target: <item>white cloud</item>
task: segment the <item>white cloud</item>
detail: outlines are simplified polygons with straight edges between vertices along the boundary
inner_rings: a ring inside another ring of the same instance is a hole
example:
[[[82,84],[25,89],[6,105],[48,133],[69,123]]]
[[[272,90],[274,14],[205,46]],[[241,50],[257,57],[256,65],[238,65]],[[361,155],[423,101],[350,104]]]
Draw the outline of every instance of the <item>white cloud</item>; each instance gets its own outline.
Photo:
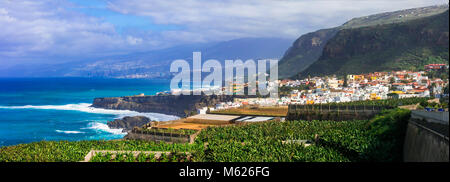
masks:
[[[4,58],[17,58],[17,60],[62,57],[59,61],[65,61],[61,59],[77,57],[85,58],[125,53],[145,48],[145,39],[128,35],[122,35],[116,32],[114,25],[97,18],[91,17],[75,11],[70,10],[74,5],[64,0],[45,0],[41,1],[27,0],[2,0],[0,3],[0,56]],[[11,61],[6,59],[0,59],[0,62]],[[128,45],[139,45],[143,47],[130,46]]]
[[[175,36],[184,39],[191,39],[195,41],[199,41],[220,40],[241,37],[254,37],[269,36],[294,38],[300,36],[301,34],[321,28],[328,28],[340,25],[345,22],[354,17],[363,16],[376,13],[443,3],[447,1],[441,0],[435,0],[431,1],[425,0],[335,0],[225,0],[218,1],[204,0],[127,0],[113,0],[109,2],[108,7],[113,10],[125,14],[129,14],[148,17],[156,23],[163,24],[175,24],[185,26],[185,30],[167,32],[164,34],[170,37]]]
[[[141,44],[143,40],[141,38],[137,38],[132,36],[127,36],[127,42],[131,45]]]
[[[107,9],[121,13],[145,17],[154,23],[164,25],[176,25],[181,28],[173,30],[163,30],[154,32],[146,31],[132,31],[119,34],[114,26],[103,19],[89,16],[73,10],[74,5],[66,0],[0,0],[0,62],[11,62],[13,57],[18,60],[57,57],[64,59],[76,57],[91,57],[126,53],[165,47],[178,44],[227,40],[245,37],[283,37],[295,39],[304,33],[322,28],[327,28],[337,26],[352,18],[382,12],[445,3],[445,0],[399,0],[395,1],[389,0],[374,1],[370,0],[261,0],[223,0],[219,1],[199,0],[110,0]]]

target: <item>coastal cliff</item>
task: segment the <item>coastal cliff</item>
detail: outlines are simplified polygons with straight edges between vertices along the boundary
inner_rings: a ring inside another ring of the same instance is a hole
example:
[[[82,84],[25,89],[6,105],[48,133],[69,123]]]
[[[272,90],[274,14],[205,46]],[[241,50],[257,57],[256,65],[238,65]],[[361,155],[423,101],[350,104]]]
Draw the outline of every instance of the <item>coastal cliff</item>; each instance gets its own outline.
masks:
[[[209,96],[203,95],[166,95],[164,96],[131,96],[119,97],[99,98],[95,98],[92,107],[108,109],[121,110],[130,110],[140,112],[152,112],[173,115],[181,117],[186,117],[190,113],[194,111],[199,108],[210,106],[214,106],[221,102],[226,102],[231,101],[238,96],[222,95],[213,95]]]
[[[407,69],[413,70],[422,67],[427,64],[434,63],[443,63],[448,62],[448,4],[443,5],[409,9],[371,15],[352,19],[340,26],[333,28],[320,30],[303,35],[297,39],[287,51],[279,63],[279,78],[288,78],[293,79],[304,78],[309,75],[314,76],[354,74],[358,74],[364,72],[385,71]]]
[[[288,49],[283,57],[279,63],[279,78],[288,78],[306,69],[313,63],[318,60],[322,53],[324,47],[330,38],[331,39],[338,32],[339,28],[333,28],[329,29],[324,29],[314,32],[303,35],[294,42],[292,46]]]
[[[435,63],[448,63],[449,57],[449,11],[432,16],[400,23],[341,30],[331,39],[330,39],[325,47],[321,57],[309,67],[299,74],[299,78],[306,78],[308,75],[313,76],[356,74],[379,71],[400,70],[409,70],[416,71],[425,65]]]

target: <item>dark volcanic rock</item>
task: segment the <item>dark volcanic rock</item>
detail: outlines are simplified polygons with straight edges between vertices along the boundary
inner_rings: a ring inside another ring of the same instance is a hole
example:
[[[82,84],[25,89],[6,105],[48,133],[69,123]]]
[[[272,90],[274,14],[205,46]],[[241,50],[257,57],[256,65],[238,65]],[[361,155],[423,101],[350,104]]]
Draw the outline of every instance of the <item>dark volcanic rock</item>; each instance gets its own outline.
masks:
[[[152,121],[148,118],[143,116],[138,116],[130,117],[128,116],[121,119],[117,119],[113,121],[108,121],[107,125],[111,128],[117,129],[121,128],[125,131],[130,131],[135,127],[140,127]]]
[[[212,95],[208,96],[204,95],[169,95],[165,96],[133,96],[121,97],[99,98],[94,99],[92,107],[109,109],[122,110],[130,110],[140,112],[150,112],[161,113],[171,115],[175,115],[181,117],[187,116],[189,112],[196,111],[197,108],[216,106],[214,105],[218,103],[223,102],[233,101],[233,99],[241,96],[225,95]]]

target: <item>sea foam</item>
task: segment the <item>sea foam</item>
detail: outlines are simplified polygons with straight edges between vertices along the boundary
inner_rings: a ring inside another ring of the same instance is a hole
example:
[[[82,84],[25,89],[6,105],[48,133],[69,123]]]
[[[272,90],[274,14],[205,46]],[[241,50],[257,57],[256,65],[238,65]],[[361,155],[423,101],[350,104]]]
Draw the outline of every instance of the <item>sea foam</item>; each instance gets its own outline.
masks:
[[[89,123],[87,128],[81,128],[84,129],[90,129],[95,130],[102,131],[110,133],[117,135],[124,135],[128,134],[121,129],[112,129],[106,124],[98,122],[92,122],[90,123]]]
[[[115,118],[121,118],[127,116],[145,116],[151,119],[151,120],[162,121],[166,121],[179,119],[180,118],[176,116],[157,113],[142,113],[134,111],[126,110],[115,110],[98,108],[90,107],[92,105],[88,103],[80,103],[78,104],[55,105],[36,105],[14,106],[0,106],[0,109],[34,109],[57,110],[67,110],[84,112],[88,113],[103,114],[108,114],[118,116]]]
[[[80,103],[78,104],[54,105],[36,105],[14,106],[0,106],[0,109],[34,109],[53,110],[57,110],[76,111],[89,113],[102,114],[114,115],[118,118],[122,118],[126,116],[144,116],[156,121],[167,121],[179,119],[180,118],[176,116],[157,113],[140,113],[135,111],[125,110],[115,110],[98,108],[90,107],[92,105],[88,103]],[[102,131],[116,135],[124,135],[128,134],[121,129],[113,129],[109,128],[107,124],[100,122],[95,121],[88,123],[88,127],[80,129],[90,129],[98,131]],[[77,134],[86,133],[81,131],[76,131],[54,130],[59,133],[72,134]]]
[[[84,133],[86,132],[76,131],[70,131],[58,130],[54,130],[59,133],[72,134],[77,134]]]

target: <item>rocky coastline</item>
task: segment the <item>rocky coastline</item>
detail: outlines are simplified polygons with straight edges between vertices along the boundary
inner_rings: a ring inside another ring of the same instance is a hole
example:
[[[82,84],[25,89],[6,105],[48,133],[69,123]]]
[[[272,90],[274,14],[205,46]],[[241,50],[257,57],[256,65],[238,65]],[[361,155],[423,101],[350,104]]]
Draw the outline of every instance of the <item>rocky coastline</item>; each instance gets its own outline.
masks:
[[[95,98],[91,107],[118,110],[129,110],[139,112],[151,112],[177,116],[182,118],[190,116],[193,113],[198,109],[205,107],[214,107],[217,103],[233,101],[235,98],[252,97],[254,96],[224,95],[171,95],[158,95],[156,96],[133,96],[115,97]],[[133,117],[126,117],[107,122],[108,127],[114,129],[123,129],[123,132],[130,133],[134,127],[141,127],[153,121],[144,116],[135,116]]]
[[[121,131],[125,132],[129,132],[135,127],[141,127],[151,122],[152,121],[148,118],[144,116],[137,116],[129,117],[131,116],[127,116],[121,119],[116,119],[113,121],[108,121],[107,124],[109,128],[116,129],[124,129]]]

